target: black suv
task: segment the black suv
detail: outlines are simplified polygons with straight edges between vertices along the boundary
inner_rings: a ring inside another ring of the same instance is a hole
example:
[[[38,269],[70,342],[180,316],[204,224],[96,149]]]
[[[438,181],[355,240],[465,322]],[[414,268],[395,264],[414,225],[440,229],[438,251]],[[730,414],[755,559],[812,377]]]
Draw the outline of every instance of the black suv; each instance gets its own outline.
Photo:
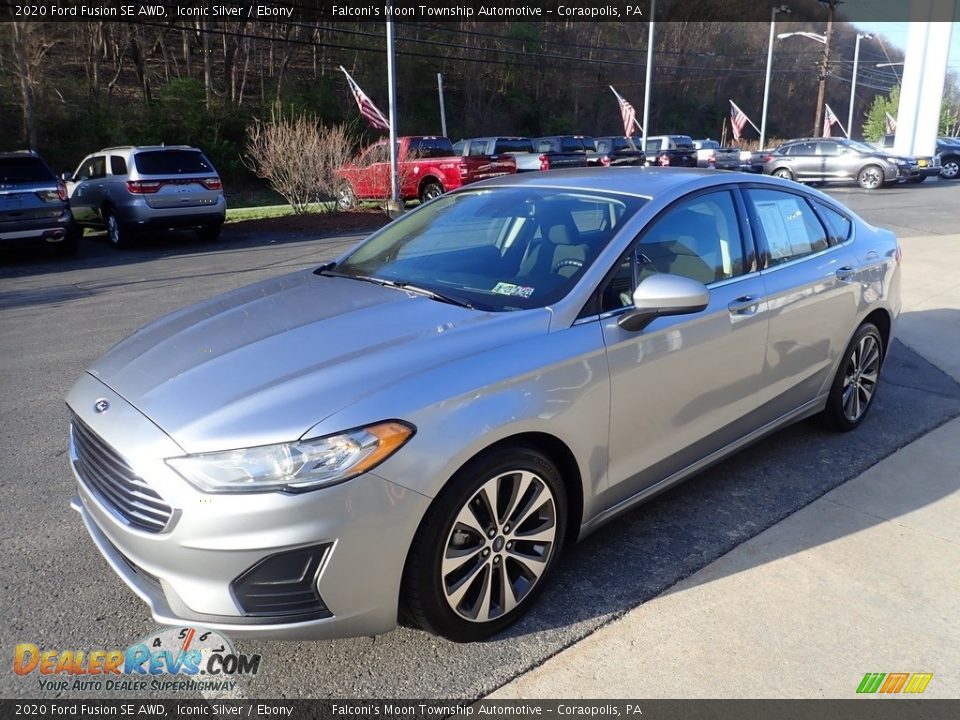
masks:
[[[76,250],[80,231],[74,222],[70,209],[65,184],[59,181],[43,160],[34,151],[0,152],[0,240],[3,244],[38,241],[51,244],[59,254],[73,254]]]

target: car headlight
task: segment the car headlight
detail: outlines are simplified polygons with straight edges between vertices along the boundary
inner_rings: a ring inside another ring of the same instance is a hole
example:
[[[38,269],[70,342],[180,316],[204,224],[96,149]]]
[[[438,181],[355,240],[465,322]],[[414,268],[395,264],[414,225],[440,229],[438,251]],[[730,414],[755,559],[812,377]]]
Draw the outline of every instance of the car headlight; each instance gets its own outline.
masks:
[[[306,491],[342,482],[370,470],[402,447],[415,431],[413,427],[398,421],[387,421],[325,437],[288,443],[169,458],[165,462],[185,479],[202,491],[214,493],[241,493],[279,491]]]
[[[892,157],[888,157],[885,159],[889,162],[899,165],[906,165],[907,161],[902,158]]]

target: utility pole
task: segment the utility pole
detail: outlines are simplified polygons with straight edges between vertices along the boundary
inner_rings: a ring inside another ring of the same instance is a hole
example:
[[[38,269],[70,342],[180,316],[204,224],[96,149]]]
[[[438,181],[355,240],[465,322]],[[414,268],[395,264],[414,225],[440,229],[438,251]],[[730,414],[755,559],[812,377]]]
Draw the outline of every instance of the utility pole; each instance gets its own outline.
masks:
[[[444,137],[448,137],[447,132],[447,128],[442,78],[442,74],[438,72],[437,76],[439,99],[439,105],[441,118],[442,134]]]
[[[813,137],[820,137],[822,133],[823,110],[825,99],[825,83],[828,72],[828,67],[834,16],[837,5],[842,4],[843,0],[817,0],[828,7],[828,22],[825,36],[826,40],[819,69],[819,84]]]

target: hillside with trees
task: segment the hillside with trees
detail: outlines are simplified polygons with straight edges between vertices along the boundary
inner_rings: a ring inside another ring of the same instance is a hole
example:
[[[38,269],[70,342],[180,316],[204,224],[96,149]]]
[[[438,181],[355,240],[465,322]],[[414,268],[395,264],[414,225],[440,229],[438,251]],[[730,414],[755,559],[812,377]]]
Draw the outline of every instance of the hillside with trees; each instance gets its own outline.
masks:
[[[280,104],[289,114],[304,113],[326,124],[347,123],[357,145],[378,136],[360,118],[339,65],[343,65],[384,112],[388,110],[384,26],[382,22],[179,22],[4,23],[0,29],[0,103],[11,111],[0,114],[0,144],[5,150],[30,145],[40,150],[57,170],[73,167],[87,152],[114,144],[187,143],[203,148],[226,177],[240,178],[248,173],[242,160],[248,127]],[[647,25],[640,22],[460,22],[397,24],[399,131],[403,134],[441,134],[436,73],[443,74],[448,130],[451,139],[481,134],[620,133],[623,128],[611,84],[642,113]],[[732,98],[759,126],[769,24],[694,21],[656,24],[650,132],[720,137]],[[770,138],[809,135],[813,129],[821,45],[799,37],[776,43],[768,131]],[[886,97],[896,81],[895,71],[875,69],[876,62],[902,60],[891,47],[863,42],[854,116],[862,123],[877,94]],[[856,28],[836,21],[826,87],[826,100],[846,120]],[[825,30],[825,12],[814,3],[805,17],[795,12],[777,31]]]

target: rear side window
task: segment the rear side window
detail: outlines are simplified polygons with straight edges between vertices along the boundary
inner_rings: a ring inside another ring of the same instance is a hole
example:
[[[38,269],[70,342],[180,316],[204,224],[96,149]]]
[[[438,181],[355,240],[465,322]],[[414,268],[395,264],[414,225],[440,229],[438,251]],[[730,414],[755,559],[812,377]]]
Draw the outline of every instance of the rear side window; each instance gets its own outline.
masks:
[[[561,151],[568,152],[576,152],[584,150],[584,144],[579,138],[569,137],[565,137],[561,139]]]
[[[751,189],[746,192],[747,198],[757,218],[767,246],[771,267],[779,264],[824,250],[829,246],[825,231],[813,210],[802,196],[774,190]]]
[[[790,155],[796,156],[805,155],[816,155],[817,143],[808,142],[806,143],[799,143],[791,146]]]
[[[845,242],[850,236],[852,229],[852,221],[844,215],[821,203],[815,203],[815,204],[826,224],[829,232],[829,238],[831,245],[839,244]]]
[[[127,175],[127,167],[125,159],[119,156],[110,156],[111,174],[116,175]]]
[[[449,140],[445,138],[418,138],[410,141],[408,148],[408,159],[420,159],[442,157],[449,157],[454,155],[453,147]]]
[[[496,140],[494,151],[497,154],[502,153],[525,152],[533,152],[532,141],[524,138],[506,139],[501,139]]]
[[[198,151],[172,150],[158,150],[137,153],[134,157],[134,163],[137,169],[141,174],[148,175],[209,174],[215,172],[209,161]]]
[[[0,182],[11,184],[16,183],[43,182],[54,180],[54,175],[41,159],[35,157],[25,156],[23,157],[16,157],[0,158]]]
[[[690,150],[694,149],[693,140],[688,136],[670,136],[670,147],[676,149],[685,149]]]

